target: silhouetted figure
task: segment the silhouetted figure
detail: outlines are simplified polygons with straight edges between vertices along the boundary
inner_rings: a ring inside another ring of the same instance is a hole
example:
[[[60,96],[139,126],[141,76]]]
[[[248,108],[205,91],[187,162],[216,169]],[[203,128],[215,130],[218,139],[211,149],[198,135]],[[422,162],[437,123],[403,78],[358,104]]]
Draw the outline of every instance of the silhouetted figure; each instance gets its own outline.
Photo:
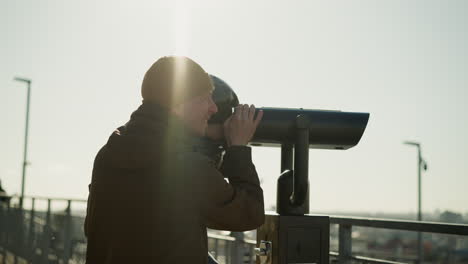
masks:
[[[2,184],[0,179],[0,202],[4,203],[9,201],[10,197],[8,197],[6,191],[3,189]]]
[[[0,194],[6,193],[2,186],[2,183],[0,179]]]
[[[255,108],[244,105],[237,107],[234,114],[225,122],[223,133],[227,143],[221,168],[217,169],[213,161],[197,150],[197,143],[205,133],[208,119],[218,110],[211,97],[213,86],[210,76],[195,62],[185,57],[164,57],[155,62],[146,73],[142,85],[143,104],[130,116],[130,121],[115,131],[97,154],[94,164],[85,225],[85,233],[88,239],[87,248],[87,263],[207,263],[207,239],[206,228],[239,231],[251,230],[261,225],[264,220],[263,195],[255,168],[251,160],[250,149],[246,144],[250,141],[262,115],[254,119]],[[229,184],[224,178],[229,178]]]

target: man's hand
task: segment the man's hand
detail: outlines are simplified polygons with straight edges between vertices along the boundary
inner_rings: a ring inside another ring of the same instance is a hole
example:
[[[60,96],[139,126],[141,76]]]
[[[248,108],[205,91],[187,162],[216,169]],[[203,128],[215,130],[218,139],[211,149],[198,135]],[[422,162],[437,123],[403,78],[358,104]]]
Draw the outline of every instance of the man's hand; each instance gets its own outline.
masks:
[[[261,120],[263,116],[263,111],[259,111],[254,121],[255,111],[255,105],[250,105],[245,104],[243,105],[238,105],[235,109],[235,113],[224,122],[224,133],[228,146],[247,145],[252,138],[255,132],[257,127]]]

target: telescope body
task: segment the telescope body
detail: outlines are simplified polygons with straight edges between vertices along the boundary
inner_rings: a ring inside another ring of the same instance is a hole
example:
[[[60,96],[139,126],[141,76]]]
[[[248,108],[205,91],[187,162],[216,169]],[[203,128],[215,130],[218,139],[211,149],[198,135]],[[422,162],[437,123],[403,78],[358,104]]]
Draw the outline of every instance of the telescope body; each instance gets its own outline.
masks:
[[[322,110],[283,108],[277,108],[263,107],[256,110],[263,110],[264,114],[262,120],[257,128],[254,136],[250,143],[253,146],[267,146],[280,147],[284,144],[295,144],[296,138],[296,119],[300,114],[308,120],[309,132],[309,148],[320,149],[348,149],[358,144],[368,123],[369,113],[349,112]]]
[[[281,147],[281,173],[277,183],[277,201],[276,214],[266,215],[265,223],[257,231],[257,243],[260,252],[265,253],[259,257],[262,263],[278,264],[287,263],[329,263],[329,251],[330,221],[328,216],[307,215],[309,211],[309,152],[309,148],[343,150],[348,149],[358,144],[368,123],[369,113],[363,113],[304,109],[272,108],[258,108],[265,113],[250,143],[254,146],[268,146]]]

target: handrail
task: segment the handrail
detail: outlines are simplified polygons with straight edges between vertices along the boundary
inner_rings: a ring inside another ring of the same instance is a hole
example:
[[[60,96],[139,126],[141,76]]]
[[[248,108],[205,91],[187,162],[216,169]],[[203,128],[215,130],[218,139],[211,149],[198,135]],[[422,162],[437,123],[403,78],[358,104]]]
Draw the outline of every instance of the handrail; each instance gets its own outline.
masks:
[[[243,242],[247,244],[256,245],[257,241],[252,239],[244,239]]]
[[[468,236],[468,225],[464,224],[458,224],[444,223],[421,221],[396,220],[390,219],[381,219],[357,217],[330,216],[330,223],[335,224],[355,226],[378,228],[403,230],[410,231],[422,232],[435,233]]]
[[[367,257],[353,255],[351,250],[352,244],[352,227],[354,226],[375,228],[390,229],[419,232],[437,233],[442,234],[468,236],[468,225],[464,224],[439,223],[433,222],[414,221],[387,219],[381,219],[358,217],[330,216],[330,224],[339,224],[339,253],[334,252],[330,252],[331,256],[337,257],[340,263],[351,263],[350,260],[356,260],[365,263],[398,264],[403,262],[393,262],[388,260],[371,258]]]
[[[351,250],[352,242],[352,226],[375,228],[389,229],[420,232],[435,233],[453,235],[468,236],[468,224],[439,223],[435,222],[388,219],[384,219],[360,217],[348,217],[344,216],[330,215],[330,224],[335,224],[339,225],[339,253],[335,252],[330,252],[330,256],[337,257],[341,263],[348,263],[353,260],[365,263],[400,264],[404,262],[399,262],[353,255]],[[234,243],[238,242],[252,246],[256,245],[256,240],[246,239],[238,240],[234,237],[230,236],[208,233],[208,238],[226,241],[225,247],[234,247]],[[68,214],[70,216],[70,204],[72,201],[77,202],[86,202],[86,199],[76,199],[58,198],[35,196],[24,196],[28,199],[33,199],[32,208],[34,211],[34,200],[45,200],[49,202],[48,211],[50,213],[50,202],[59,200],[60,201],[69,201]],[[28,220],[30,228],[33,224],[37,224],[46,226],[50,224],[48,219],[44,220],[34,216],[34,212],[30,213],[34,218],[29,222],[30,216],[25,217]],[[21,198],[17,195],[7,196],[0,193],[0,197],[6,197]],[[68,255],[64,255],[63,259],[69,259]],[[28,239],[31,239],[31,235],[27,235]]]
[[[235,237],[222,235],[210,233],[208,233],[208,238],[218,239],[222,240],[231,241],[235,241],[236,239]]]
[[[85,203],[87,202],[87,199],[70,198],[56,197],[35,196],[24,196],[24,198],[30,199],[43,200],[62,201],[82,202]],[[20,198],[21,198],[21,196],[16,194],[12,194],[14,195],[6,195],[4,196],[0,195],[0,197]]]
[[[385,264],[407,264],[409,263],[402,262],[392,261],[374,258],[358,256],[351,256],[350,259],[353,260],[361,261],[365,263]],[[331,251],[330,250],[329,255],[336,258],[340,257],[338,252]]]

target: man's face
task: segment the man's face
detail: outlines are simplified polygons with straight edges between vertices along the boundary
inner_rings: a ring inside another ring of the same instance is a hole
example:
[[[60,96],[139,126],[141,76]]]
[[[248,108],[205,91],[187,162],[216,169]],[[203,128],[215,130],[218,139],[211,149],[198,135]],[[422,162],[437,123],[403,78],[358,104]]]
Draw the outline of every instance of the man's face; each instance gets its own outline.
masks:
[[[207,127],[207,123],[211,116],[218,111],[216,104],[213,102],[211,92],[203,95],[197,96],[175,107],[173,111],[176,115],[180,117],[187,126],[196,134],[200,136],[204,136]]]

